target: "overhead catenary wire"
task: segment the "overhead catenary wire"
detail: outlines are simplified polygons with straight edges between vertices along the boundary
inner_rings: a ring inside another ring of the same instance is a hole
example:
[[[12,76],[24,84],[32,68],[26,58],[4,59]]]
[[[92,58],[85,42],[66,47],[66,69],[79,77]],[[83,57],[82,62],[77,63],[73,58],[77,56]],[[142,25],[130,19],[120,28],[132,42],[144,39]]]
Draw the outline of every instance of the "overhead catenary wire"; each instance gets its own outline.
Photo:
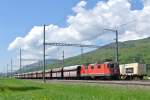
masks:
[[[89,45],[83,44],[79,44],[65,43],[60,43],[57,42],[53,43],[45,43],[45,45],[56,46],[69,46],[78,47],[82,47],[95,48],[100,48],[102,46],[94,45]]]

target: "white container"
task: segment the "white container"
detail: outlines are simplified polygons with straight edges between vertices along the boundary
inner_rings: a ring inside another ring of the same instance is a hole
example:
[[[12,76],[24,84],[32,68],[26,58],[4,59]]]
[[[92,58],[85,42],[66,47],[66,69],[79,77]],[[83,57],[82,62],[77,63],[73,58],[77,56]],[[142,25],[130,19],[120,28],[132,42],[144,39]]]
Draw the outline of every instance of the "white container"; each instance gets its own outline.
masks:
[[[146,64],[132,63],[130,64],[125,64],[119,65],[120,69],[120,74],[123,75],[146,75]]]

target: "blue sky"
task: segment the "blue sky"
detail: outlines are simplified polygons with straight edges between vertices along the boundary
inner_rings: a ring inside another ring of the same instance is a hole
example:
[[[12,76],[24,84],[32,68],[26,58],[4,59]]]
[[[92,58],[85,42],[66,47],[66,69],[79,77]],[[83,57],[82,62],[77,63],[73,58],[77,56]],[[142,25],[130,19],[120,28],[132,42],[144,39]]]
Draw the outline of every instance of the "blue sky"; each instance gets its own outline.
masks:
[[[50,24],[55,24],[59,26],[66,26],[66,22],[67,16],[73,14],[72,9],[80,0],[0,0],[0,71],[2,72],[6,71],[6,64],[9,63],[10,63],[10,59],[15,57],[16,56],[18,52],[10,51],[7,50],[10,43],[18,36],[24,36],[31,30],[33,26],[37,25]],[[137,9],[139,10],[143,8],[143,6],[140,0],[132,0],[132,10]],[[88,3],[87,8],[91,8],[95,6],[95,4],[100,0],[87,0]]]

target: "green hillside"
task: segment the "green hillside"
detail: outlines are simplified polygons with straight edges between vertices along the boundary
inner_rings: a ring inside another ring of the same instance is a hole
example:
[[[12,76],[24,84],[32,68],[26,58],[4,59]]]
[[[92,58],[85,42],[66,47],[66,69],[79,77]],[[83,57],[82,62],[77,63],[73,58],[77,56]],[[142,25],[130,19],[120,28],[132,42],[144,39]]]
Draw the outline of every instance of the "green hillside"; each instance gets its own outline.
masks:
[[[120,64],[129,63],[138,62],[143,63],[150,64],[150,37],[148,38],[138,40],[134,40],[130,41],[122,42],[119,43],[119,58]],[[112,44],[106,45],[100,48],[90,52],[83,54],[83,57],[81,57],[81,55],[76,56],[65,59],[65,64],[64,66],[79,64],[93,63],[103,61],[105,59],[112,59],[114,62],[115,58],[115,43],[110,43]],[[45,66],[48,68],[54,67],[58,67],[62,66],[61,63],[57,64],[52,64]],[[24,68],[22,71],[28,71],[39,70],[43,67],[42,66],[37,68],[31,69],[28,68],[28,70]],[[150,70],[149,66],[148,69]],[[150,71],[149,72],[150,74]]]

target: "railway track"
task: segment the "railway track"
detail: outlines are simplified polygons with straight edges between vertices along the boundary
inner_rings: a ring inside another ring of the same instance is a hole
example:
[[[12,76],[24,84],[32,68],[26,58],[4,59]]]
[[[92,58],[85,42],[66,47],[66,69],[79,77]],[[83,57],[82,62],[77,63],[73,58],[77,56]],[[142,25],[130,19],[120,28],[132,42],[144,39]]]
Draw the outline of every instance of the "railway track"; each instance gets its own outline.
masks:
[[[108,80],[104,81],[100,80],[47,80],[48,83],[53,83],[57,82],[64,83],[89,83],[93,84],[91,83],[98,84],[111,84],[126,85],[135,85],[146,86],[150,86],[150,81],[149,80],[135,81],[121,81],[123,80],[118,81]],[[41,81],[43,80],[38,80]]]

